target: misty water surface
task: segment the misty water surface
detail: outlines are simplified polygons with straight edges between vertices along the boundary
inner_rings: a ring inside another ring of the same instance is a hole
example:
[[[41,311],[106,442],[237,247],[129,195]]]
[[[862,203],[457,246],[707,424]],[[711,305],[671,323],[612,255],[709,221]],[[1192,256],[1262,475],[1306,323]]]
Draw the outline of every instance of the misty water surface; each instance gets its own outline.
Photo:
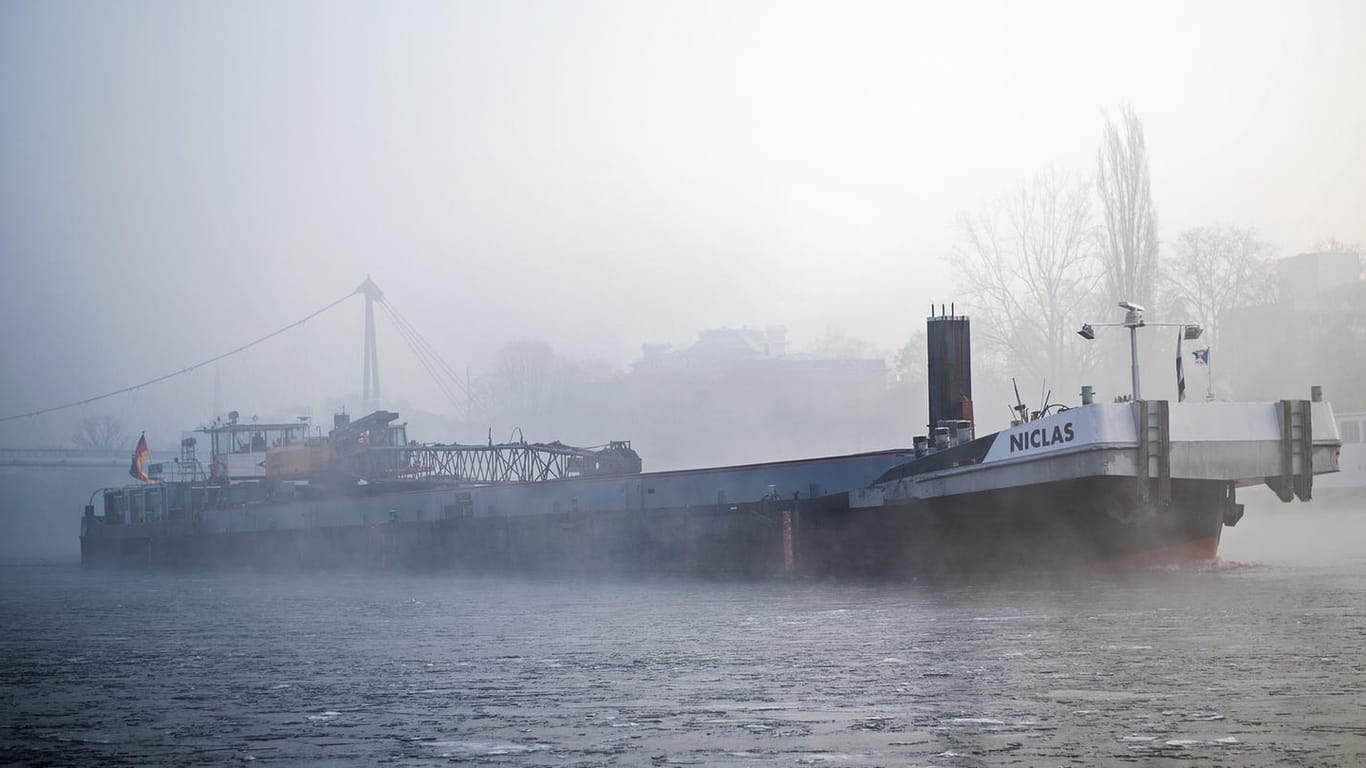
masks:
[[[1350,765],[1366,758],[1366,561],[1339,548],[1331,558],[1225,561],[1216,566],[972,585],[677,581],[571,582],[381,573],[183,573],[83,570],[74,566],[5,567],[0,573],[0,762],[76,765],[292,764],[679,765],[1018,765],[1183,762],[1206,765]]]

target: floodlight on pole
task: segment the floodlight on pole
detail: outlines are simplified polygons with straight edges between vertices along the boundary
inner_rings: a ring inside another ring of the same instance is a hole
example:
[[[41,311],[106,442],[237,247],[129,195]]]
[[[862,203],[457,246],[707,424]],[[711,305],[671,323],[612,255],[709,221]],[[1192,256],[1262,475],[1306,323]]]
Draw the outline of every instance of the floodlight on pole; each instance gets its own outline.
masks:
[[[1132,399],[1135,403],[1141,399],[1139,365],[1137,351],[1137,340],[1136,333],[1138,328],[1144,325],[1142,317],[1143,307],[1126,301],[1120,301],[1118,305],[1126,310],[1124,325],[1130,329]]]
[[[1123,323],[1084,323],[1077,333],[1088,341],[1095,339],[1095,327],[1127,327],[1130,332],[1132,401],[1138,401],[1141,397],[1139,364],[1137,352],[1137,328],[1149,326],[1179,327],[1183,329],[1184,340],[1198,339],[1203,333],[1203,328],[1197,324],[1171,323],[1146,323],[1143,318],[1144,307],[1125,300],[1118,302],[1118,306],[1126,311]]]

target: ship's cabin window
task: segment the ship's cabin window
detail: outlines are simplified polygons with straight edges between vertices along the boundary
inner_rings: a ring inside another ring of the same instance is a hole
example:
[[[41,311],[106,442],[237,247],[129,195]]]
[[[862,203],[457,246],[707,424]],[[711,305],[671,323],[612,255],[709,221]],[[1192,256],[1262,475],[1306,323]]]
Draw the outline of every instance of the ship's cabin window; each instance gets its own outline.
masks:
[[[358,444],[377,447],[390,446],[406,446],[406,425],[391,425],[384,427],[377,427],[360,433],[356,439]]]
[[[217,456],[233,454],[261,453],[273,448],[305,441],[307,437],[307,427],[303,425],[286,425],[242,424],[209,430],[211,434],[213,454]]]

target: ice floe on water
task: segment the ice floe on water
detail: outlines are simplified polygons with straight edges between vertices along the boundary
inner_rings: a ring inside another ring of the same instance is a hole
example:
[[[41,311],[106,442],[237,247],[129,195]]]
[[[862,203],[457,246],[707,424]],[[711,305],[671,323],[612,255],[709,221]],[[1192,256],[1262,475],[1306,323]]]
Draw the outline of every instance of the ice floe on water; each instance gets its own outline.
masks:
[[[867,757],[868,756],[844,752],[812,752],[803,754],[794,760],[799,765],[809,765],[821,763],[834,762],[838,764],[847,764]],[[730,753],[734,756],[751,756],[749,755],[739,755]]]
[[[955,718],[948,718],[945,722],[952,724],[969,725],[980,725],[1001,726],[1006,725],[1004,721],[995,718],[979,717],[957,717]]]
[[[1213,739],[1203,739],[1181,738],[1163,739],[1157,736],[1138,734],[1121,737],[1119,741],[1131,744],[1133,749],[1188,749],[1206,747],[1217,747],[1238,745],[1242,743],[1238,738],[1230,736]]]
[[[1049,696],[1059,701],[1111,701],[1116,702],[1145,700],[1153,697],[1149,694],[1127,691],[1071,689],[1058,689],[1047,692]]]
[[[452,758],[476,756],[503,756],[535,753],[551,749],[552,745],[540,742],[522,743],[491,741],[470,741],[448,740],[427,742],[426,746],[443,751],[439,756],[445,758]]]

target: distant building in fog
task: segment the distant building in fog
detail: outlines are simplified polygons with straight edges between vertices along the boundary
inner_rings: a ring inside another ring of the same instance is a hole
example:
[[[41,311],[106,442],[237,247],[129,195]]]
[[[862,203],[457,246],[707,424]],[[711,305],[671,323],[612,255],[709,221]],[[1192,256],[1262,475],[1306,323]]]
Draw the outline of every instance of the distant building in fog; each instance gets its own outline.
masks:
[[[1233,309],[1219,322],[1223,330],[1219,348],[1210,351],[1215,380],[1225,386],[1231,399],[1268,400],[1309,397],[1310,385],[1322,385],[1326,396],[1340,412],[1366,411],[1366,285],[1362,279],[1360,255],[1351,253],[1307,253],[1281,259],[1277,262],[1278,298],[1274,304]]]
[[[770,403],[780,397],[808,404],[878,396],[887,389],[888,373],[885,361],[879,358],[834,359],[804,354],[789,354],[785,327],[775,326],[761,331],[748,328],[720,328],[700,331],[694,345],[675,349],[670,345],[642,345],[642,359],[632,366],[634,376],[645,377],[662,374],[693,379],[696,384],[725,384],[725,391],[721,394],[728,398],[740,397],[750,393]]]
[[[742,361],[783,359],[787,353],[786,329],[780,325],[761,330],[746,328],[733,329],[725,327],[700,331],[697,342],[690,346],[676,349],[670,344],[642,344],[642,359],[632,366],[638,372],[663,369],[674,371],[684,369],[733,364]]]
[[[1306,253],[1279,259],[1276,266],[1278,282],[1278,304],[1295,309],[1313,310],[1318,306],[1345,298],[1349,299],[1358,294],[1361,280],[1361,257],[1354,253]]]
[[[642,345],[642,356],[623,380],[622,397],[635,414],[635,431],[647,433],[651,424],[667,425],[669,441],[647,441],[665,466],[754,461],[832,454],[903,446],[910,443],[909,408],[893,401],[886,362],[879,358],[836,358],[790,353],[785,327],[776,326],[765,329],[725,328],[702,330],[692,345],[679,347],[659,344]]]

